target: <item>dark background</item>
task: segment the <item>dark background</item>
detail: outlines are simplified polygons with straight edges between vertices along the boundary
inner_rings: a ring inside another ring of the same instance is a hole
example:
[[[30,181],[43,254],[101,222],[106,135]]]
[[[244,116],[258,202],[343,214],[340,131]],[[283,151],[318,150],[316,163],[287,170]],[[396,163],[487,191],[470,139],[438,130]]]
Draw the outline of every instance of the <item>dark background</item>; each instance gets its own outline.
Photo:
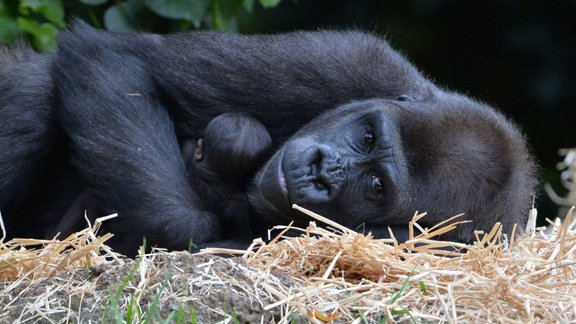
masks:
[[[561,159],[558,155],[558,148],[576,147],[576,1],[469,1],[425,0],[403,1],[301,0],[296,2],[284,1],[276,8],[265,10],[259,8],[239,26],[241,32],[270,33],[302,29],[311,30],[322,28],[359,29],[383,35],[429,77],[449,89],[461,92],[492,105],[514,120],[526,134],[540,166],[541,183],[548,182],[562,194],[556,163]],[[538,202],[539,214],[546,217],[556,216],[556,207],[541,190]]]

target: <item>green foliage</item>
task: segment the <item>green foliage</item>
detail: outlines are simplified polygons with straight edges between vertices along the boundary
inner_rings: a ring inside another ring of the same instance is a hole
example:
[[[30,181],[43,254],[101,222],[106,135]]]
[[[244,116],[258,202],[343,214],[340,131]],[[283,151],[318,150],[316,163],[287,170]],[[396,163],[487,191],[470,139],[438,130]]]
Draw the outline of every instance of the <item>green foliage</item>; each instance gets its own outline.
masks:
[[[180,19],[197,23],[201,21],[210,6],[210,0],[174,0],[170,1],[158,0],[145,0],[146,7],[160,16],[171,19]]]
[[[423,281],[419,281],[418,284],[421,292],[424,296],[428,296],[429,295],[426,287]]]
[[[144,31],[155,32],[167,32],[188,29],[208,29],[226,31],[236,31],[238,27],[238,21],[241,16],[253,13],[256,2],[266,9],[275,7],[283,0],[224,0],[73,0],[69,1],[55,0],[0,0],[0,43],[12,43],[16,38],[27,37],[32,41],[36,48],[42,51],[47,51],[55,49],[55,39],[58,31],[66,26],[66,22],[72,17],[78,17],[97,27],[120,32]]]
[[[134,266],[126,277],[122,282],[118,283],[115,288],[109,288],[108,306],[103,320],[106,321],[118,323],[123,323],[124,317],[122,313],[121,302],[124,291],[127,287],[130,282],[134,277],[139,266],[141,261],[140,257],[136,262]],[[135,307],[136,295],[131,295],[129,303],[126,312],[126,318],[128,323],[130,323],[132,318],[134,318],[134,312],[133,307]]]
[[[78,0],[82,3],[87,5],[91,5],[94,6],[103,4],[107,2],[109,0]]]
[[[49,50],[55,48],[55,39],[58,29],[65,26],[63,5],[61,0],[22,0],[18,2],[1,0],[0,3],[0,34],[0,42],[4,42],[9,43],[24,35],[29,35],[36,47],[41,50]]]
[[[233,310],[235,309],[230,308],[230,318],[231,322],[235,324],[239,324],[240,323],[239,319],[238,319],[235,311]]]
[[[279,4],[281,0],[259,0],[260,4],[265,8],[271,8],[277,6]]]
[[[13,8],[11,8],[2,1],[0,1],[0,26],[3,26],[0,29],[0,43],[8,43],[14,41],[14,39],[21,35],[21,31],[18,27],[17,21],[13,18],[15,14]]]
[[[153,14],[147,10],[144,4],[141,0],[127,0],[113,5],[105,11],[103,20],[105,28],[109,30],[121,32],[132,32],[142,30],[147,30],[146,23],[154,19]]]
[[[142,261],[142,257],[139,257],[127,276],[119,283],[109,289],[107,306],[103,320],[104,323],[186,323],[197,324],[197,312],[193,309],[184,305],[180,305],[178,309],[170,313],[164,319],[160,307],[160,298],[171,277],[164,279],[160,288],[154,293],[146,288],[141,290],[132,292],[129,296],[125,296],[127,288],[132,280],[134,279]],[[140,305],[138,305],[138,301],[145,292],[152,294],[152,302],[146,313],[142,313]],[[122,306],[122,301],[128,299],[127,306]],[[144,252],[143,247],[140,256]]]

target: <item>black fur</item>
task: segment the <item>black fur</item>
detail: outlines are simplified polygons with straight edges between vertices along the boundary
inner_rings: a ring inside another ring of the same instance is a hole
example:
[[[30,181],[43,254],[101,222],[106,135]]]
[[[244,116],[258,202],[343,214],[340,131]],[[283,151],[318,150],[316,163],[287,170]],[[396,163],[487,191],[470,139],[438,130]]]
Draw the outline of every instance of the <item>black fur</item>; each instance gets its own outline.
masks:
[[[21,231],[22,207],[30,204],[35,194],[46,195],[49,183],[38,169],[72,171],[62,179],[73,180],[77,171],[86,187],[121,215],[105,226],[116,234],[111,244],[121,252],[133,253],[144,236],[150,244],[175,249],[186,248],[190,239],[197,243],[224,240],[221,217],[205,209],[190,185],[180,150],[182,139],[199,137],[210,120],[224,112],[244,112],[261,121],[271,135],[273,148],[279,149],[257,174],[250,195],[254,230],[293,219],[303,224],[308,220],[289,206],[295,202],[351,227],[365,225],[381,234],[387,226],[405,226],[415,210],[430,212],[423,222],[426,227],[462,211],[474,224],[463,226],[446,238],[469,242],[473,237],[472,229],[488,229],[498,220],[509,233],[514,222],[523,226],[534,188],[533,164],[521,134],[506,118],[490,107],[459,94],[446,91],[431,83],[382,39],[360,32],[306,32],[267,36],[249,36],[204,32],[193,32],[162,36],[142,34],[116,34],[94,30],[83,24],[78,24],[59,36],[57,56],[30,57],[3,69],[23,69],[28,79],[4,79],[4,75],[19,75],[2,71],[0,109],[16,130],[0,138],[2,150],[18,145],[24,152],[0,157],[2,208],[14,231]],[[74,168],[68,168],[59,154],[51,155],[61,143]],[[22,110],[36,117],[18,119]],[[56,135],[62,126],[65,138]],[[17,163],[26,156],[26,165]],[[24,142],[27,136],[35,143]]]
[[[222,220],[222,236],[229,240],[240,242],[249,242],[252,237],[249,218],[249,209],[246,189],[255,173],[270,155],[271,138],[264,126],[256,120],[247,115],[240,113],[225,113],[215,118],[208,123],[202,138],[197,140],[189,139],[182,140],[182,153],[190,184],[195,193],[199,196],[203,209],[218,214]],[[93,221],[97,217],[106,214],[105,202],[100,200],[89,190],[85,190],[72,204],[64,215],[51,235],[58,233],[62,236],[66,236],[82,229],[86,226],[86,218]]]

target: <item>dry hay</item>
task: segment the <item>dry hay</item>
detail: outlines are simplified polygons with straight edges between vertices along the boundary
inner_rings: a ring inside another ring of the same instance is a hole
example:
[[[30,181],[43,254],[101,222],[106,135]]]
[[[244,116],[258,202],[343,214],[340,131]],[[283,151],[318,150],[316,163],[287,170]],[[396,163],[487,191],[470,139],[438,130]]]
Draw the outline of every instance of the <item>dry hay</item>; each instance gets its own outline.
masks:
[[[327,223],[329,230],[312,224],[304,230],[286,226],[280,229],[302,231],[298,237],[277,237],[267,244],[257,239],[247,251],[208,249],[206,253],[234,253],[243,255],[243,260],[225,259],[210,255],[158,252],[142,256],[135,269],[136,276],[121,292],[120,300],[123,307],[136,307],[140,313],[146,314],[154,294],[159,294],[159,307],[174,311],[182,302],[193,304],[199,311],[199,322],[231,321],[230,311],[223,304],[229,302],[242,322],[286,322],[305,320],[310,322],[373,323],[383,321],[450,322],[576,322],[576,217],[572,216],[573,208],[561,224],[552,224],[548,230],[530,230],[530,234],[510,242],[501,232],[498,224],[488,233],[478,233],[478,242],[473,245],[434,241],[433,237],[452,229],[457,223],[445,223],[429,229],[419,227],[418,222],[424,215],[416,215],[412,223],[410,241],[400,244],[393,239],[378,239],[346,229],[317,215],[310,216]],[[6,284],[0,288],[0,319],[12,321],[82,322],[101,318],[106,309],[95,307],[106,303],[110,289],[95,287],[93,275],[72,279],[75,269],[101,264],[128,262],[119,258],[102,243],[110,236],[97,237],[93,228],[78,233],[61,241],[16,240],[0,246],[0,276]],[[33,283],[52,276],[56,279],[36,296],[25,295]],[[70,298],[76,294],[92,298],[91,308]],[[16,313],[9,308],[27,296],[27,306]],[[124,267],[120,282],[133,266]],[[41,249],[26,249],[31,244],[42,244]],[[64,300],[55,300],[58,292],[64,292]],[[129,306],[132,297],[138,302]]]
[[[130,323],[151,322],[155,323],[178,311],[184,311],[185,318],[190,319],[192,312],[200,324],[232,319],[230,308],[242,313],[242,319],[250,322],[272,319],[272,315],[266,315],[262,305],[269,302],[261,291],[247,285],[248,281],[263,275],[271,277],[265,273],[247,266],[242,260],[212,256],[196,255],[185,252],[168,252],[161,250],[155,250],[148,254],[141,252],[137,260],[127,259],[113,252],[104,243],[113,235],[107,234],[100,237],[96,235],[102,221],[117,215],[96,219],[95,225],[61,240],[14,239],[6,243],[0,243],[0,323],[27,323],[31,322],[54,323],[92,323],[125,321]],[[282,285],[278,278],[265,278],[269,285]],[[128,321],[128,312],[133,314]],[[122,314],[114,314],[119,309]]]
[[[245,254],[249,264],[260,269],[285,271],[302,284],[285,294],[272,291],[279,301],[264,307],[269,310],[278,307],[285,309],[284,318],[288,323],[292,311],[308,315],[311,322],[324,322],[332,320],[355,323],[378,321],[382,319],[396,321],[413,320],[419,322],[515,322],[528,323],[553,321],[576,322],[576,220],[572,220],[573,208],[560,226],[554,225],[548,233],[540,231],[509,243],[496,224],[491,232],[478,236],[478,242],[469,246],[462,252],[448,252],[445,247],[463,248],[463,244],[432,241],[431,237],[442,232],[447,228],[421,229],[416,222],[423,215],[416,215],[411,225],[422,232],[405,243],[399,244],[393,240],[372,239],[369,235],[358,234],[335,224],[337,231],[330,231],[311,224],[300,237],[289,237],[266,244],[262,243],[254,251]],[[325,222],[322,217],[311,215]]]
[[[94,225],[61,240],[55,239],[49,240],[17,238],[5,243],[0,239],[0,282],[13,282],[17,284],[22,281],[54,276],[59,271],[66,269],[88,267],[106,262],[105,255],[118,260],[118,255],[103,243],[113,236],[109,233],[99,237],[95,234],[103,221],[118,216],[115,214],[110,216],[98,218]],[[4,229],[0,217],[0,226]]]

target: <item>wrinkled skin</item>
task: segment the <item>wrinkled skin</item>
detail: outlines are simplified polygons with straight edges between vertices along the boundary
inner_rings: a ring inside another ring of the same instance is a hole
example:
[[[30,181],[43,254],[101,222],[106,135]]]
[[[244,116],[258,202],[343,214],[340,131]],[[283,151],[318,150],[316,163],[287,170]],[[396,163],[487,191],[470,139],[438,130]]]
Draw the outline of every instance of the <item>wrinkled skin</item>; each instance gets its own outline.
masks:
[[[357,32],[309,32],[264,36],[242,36],[231,34],[194,32],[163,36],[144,34],[118,34],[96,31],[78,22],[70,31],[60,33],[57,55],[0,53],[0,115],[11,122],[0,133],[0,179],[0,206],[10,235],[48,235],[78,194],[78,187],[87,189],[120,217],[106,222],[103,229],[115,233],[110,245],[122,253],[133,254],[145,236],[149,245],[185,250],[191,241],[201,246],[218,242],[231,243],[222,226],[223,216],[206,209],[190,184],[180,148],[184,140],[200,138],[209,121],[224,112],[243,112],[259,120],[269,132],[275,152],[257,173],[249,193],[253,231],[259,235],[269,226],[294,220],[304,225],[309,218],[290,208],[294,202],[352,228],[363,227],[379,236],[387,236],[389,226],[404,238],[407,223],[416,210],[429,212],[421,223],[429,227],[462,211],[471,222],[445,237],[469,243],[474,236],[473,229],[489,230],[496,221],[509,233],[516,222],[523,226],[534,192],[534,167],[523,136],[506,118],[492,108],[467,97],[438,88],[380,38]]]
[[[524,214],[514,218],[491,208],[496,201],[503,208],[527,210],[522,206],[498,196],[505,192],[512,194],[525,180],[530,169],[508,169],[510,165],[526,159],[526,155],[506,155],[522,143],[514,128],[500,116],[490,112],[489,108],[460,96],[443,96],[443,102],[376,100],[351,103],[330,112],[305,126],[281,147],[256,176],[256,189],[251,194],[252,202],[261,214],[274,219],[271,223],[285,223],[292,219],[302,226],[310,220],[305,215],[291,208],[292,203],[303,206],[349,227],[372,232],[379,236],[389,236],[388,227],[393,228],[396,238],[407,239],[407,225],[415,211],[427,211],[429,215],[421,223],[425,226],[432,226],[451,215],[467,212],[463,219],[472,219],[473,223],[460,226],[456,232],[447,234],[444,238],[467,242],[473,239],[473,229],[489,230],[497,220],[503,224],[505,231],[510,231],[515,222],[524,224]],[[332,127],[331,122],[338,115],[338,123]]]

